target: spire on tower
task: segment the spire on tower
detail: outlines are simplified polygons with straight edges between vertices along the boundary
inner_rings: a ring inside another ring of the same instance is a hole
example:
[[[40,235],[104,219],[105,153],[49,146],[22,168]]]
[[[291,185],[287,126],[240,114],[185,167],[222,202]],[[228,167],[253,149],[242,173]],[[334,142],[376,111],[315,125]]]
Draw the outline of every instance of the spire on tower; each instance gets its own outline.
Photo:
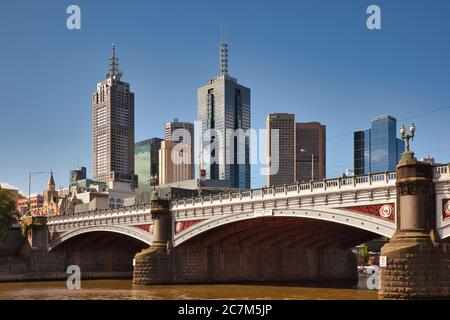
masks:
[[[54,190],[55,188],[55,183],[53,175],[53,171],[51,169],[50,174],[50,175],[48,183],[48,190]]]
[[[107,78],[111,78],[115,79],[120,80],[120,78],[123,74],[122,71],[120,71],[118,67],[119,67],[118,58],[116,57],[115,50],[115,46],[116,45],[112,44],[112,55],[110,59],[109,60],[109,73],[107,74]]]

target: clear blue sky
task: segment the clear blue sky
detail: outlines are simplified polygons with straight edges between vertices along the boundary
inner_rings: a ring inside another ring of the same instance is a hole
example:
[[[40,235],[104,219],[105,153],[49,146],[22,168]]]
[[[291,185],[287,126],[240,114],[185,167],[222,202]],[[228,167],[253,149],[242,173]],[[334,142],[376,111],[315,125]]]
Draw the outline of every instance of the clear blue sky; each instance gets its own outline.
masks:
[[[136,140],[163,135],[163,123],[177,117],[181,120],[194,121],[196,117],[196,89],[218,73],[218,50],[221,23],[227,25],[230,50],[230,74],[252,89],[252,128],[264,128],[266,115],[270,112],[295,112],[298,121],[320,121],[327,126],[327,156],[328,177],[338,176],[347,168],[353,168],[353,131],[369,127],[371,117],[390,113],[400,120],[450,105],[450,1],[382,1],[378,0],[332,1],[260,1],[165,0],[161,1],[64,1],[60,0],[32,1],[15,0],[2,3],[0,14],[0,36],[2,45],[0,52],[0,144],[0,181],[9,183],[27,191],[27,175],[29,171],[54,170],[56,184],[68,185],[68,170],[76,166],[78,158],[91,176],[91,111],[90,96],[98,82],[104,79],[112,43],[116,44],[125,81],[129,81],[136,96]],[[449,127],[450,109],[413,118],[417,126],[417,138],[412,146],[420,158],[429,154],[439,161],[448,162],[450,158]],[[66,30],[66,7],[77,3],[82,9],[82,29],[77,31]],[[366,8],[371,4],[380,5],[382,15],[382,30],[370,31],[366,28]],[[41,192],[46,183],[47,176],[33,179],[33,192]],[[265,183],[255,167],[252,179],[253,187]]]

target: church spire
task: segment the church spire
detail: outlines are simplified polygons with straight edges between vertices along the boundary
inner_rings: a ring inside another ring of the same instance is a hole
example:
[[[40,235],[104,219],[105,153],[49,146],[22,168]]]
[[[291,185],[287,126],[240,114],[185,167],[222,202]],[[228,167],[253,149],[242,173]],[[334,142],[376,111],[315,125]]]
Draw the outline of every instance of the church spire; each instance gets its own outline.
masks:
[[[54,190],[55,188],[55,183],[53,175],[53,173],[51,170],[49,179],[48,184],[48,190]]]

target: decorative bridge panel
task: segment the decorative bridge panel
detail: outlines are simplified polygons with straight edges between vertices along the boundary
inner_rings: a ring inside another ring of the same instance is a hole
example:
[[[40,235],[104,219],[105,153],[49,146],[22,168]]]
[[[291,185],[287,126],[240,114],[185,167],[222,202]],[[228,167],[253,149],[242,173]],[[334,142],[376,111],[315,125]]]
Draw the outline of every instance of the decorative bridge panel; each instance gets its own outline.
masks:
[[[442,210],[443,220],[446,220],[450,218],[450,199],[443,199],[442,202]]]
[[[192,226],[204,220],[190,220],[188,221],[180,221],[176,223],[175,232],[177,234],[181,232],[186,229],[187,229]]]
[[[395,203],[387,203],[385,204],[376,204],[372,205],[360,206],[348,207],[344,209],[360,213],[365,214],[390,221],[394,221],[395,213]]]

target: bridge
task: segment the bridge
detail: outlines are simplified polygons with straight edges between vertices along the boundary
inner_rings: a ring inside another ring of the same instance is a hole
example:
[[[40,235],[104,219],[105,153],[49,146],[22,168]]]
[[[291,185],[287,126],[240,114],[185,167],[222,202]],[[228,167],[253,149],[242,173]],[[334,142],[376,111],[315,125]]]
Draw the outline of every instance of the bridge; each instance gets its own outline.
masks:
[[[407,260],[413,266],[419,263],[403,258],[405,245],[416,253],[407,257],[422,256],[422,252],[431,251],[434,263],[427,268],[444,270],[441,261],[448,261],[446,240],[450,235],[450,165],[434,167],[410,158],[394,172],[389,172],[225,193],[171,201],[155,197],[150,204],[58,216],[47,217],[45,224],[48,239],[44,248],[50,252],[78,253],[73,261],[89,267],[97,264],[96,259],[107,251],[110,266],[118,258],[134,271],[134,284],[147,284],[221,282],[252,282],[345,279],[356,279],[356,259],[349,249],[356,245],[381,236],[392,239],[384,249],[391,265],[384,270],[385,279],[396,279],[396,273],[391,270]],[[381,295],[386,298],[412,296],[413,294],[401,292],[394,282],[382,282]],[[441,277],[432,284],[441,288],[450,286],[441,286]],[[426,297],[443,295],[434,291]],[[401,287],[415,286],[406,281]],[[420,250],[415,247],[419,242]]]
[[[229,224],[265,217],[279,218],[284,217],[326,221],[356,228],[389,238],[395,233],[397,204],[396,185],[396,172],[381,173],[333,179],[308,183],[281,186],[199,197],[172,201],[170,207],[173,217],[173,246],[177,246],[209,230]],[[139,240],[146,244],[151,244],[153,223],[150,204],[106,210],[102,210],[59,216],[48,217],[47,222],[50,233],[50,241],[48,249],[52,250],[67,240],[89,232],[109,232],[122,234]],[[440,213],[436,217],[437,229],[441,240],[450,236],[450,213],[446,214],[444,199],[450,198],[450,177],[449,166],[434,167],[434,183],[436,191],[436,207]]]

